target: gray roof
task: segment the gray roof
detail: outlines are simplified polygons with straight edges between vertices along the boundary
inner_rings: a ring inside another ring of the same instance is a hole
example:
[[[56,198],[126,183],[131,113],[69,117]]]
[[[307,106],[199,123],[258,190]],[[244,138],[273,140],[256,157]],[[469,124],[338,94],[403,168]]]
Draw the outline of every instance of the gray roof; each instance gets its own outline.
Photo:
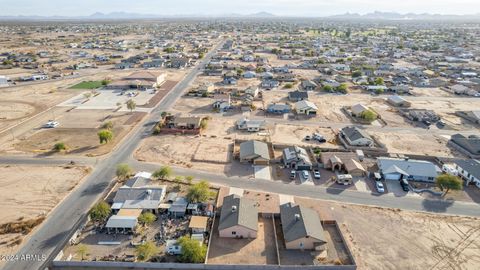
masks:
[[[117,191],[113,200],[114,203],[123,202],[130,200],[152,200],[160,202],[163,198],[164,194],[164,187],[160,187],[156,188],[152,187],[138,188],[122,188]]]
[[[469,173],[469,174],[478,179],[480,179],[480,161],[472,159],[468,159],[464,160],[455,160],[454,162],[461,168]]]
[[[303,148],[296,146],[292,146],[294,147],[289,147],[284,149],[283,152],[283,157],[285,162],[289,163],[293,161],[303,161],[305,164],[312,165],[311,159],[310,158],[306,150]]]
[[[294,99],[308,99],[308,92],[304,91],[297,91],[299,90],[295,91],[289,92],[289,98]]]
[[[349,138],[350,141],[356,141],[356,140],[364,138],[373,141],[373,140],[367,133],[362,130],[361,130],[356,127],[352,126],[347,126],[349,127],[345,127],[341,130],[346,137]]]
[[[254,206],[254,202],[248,199],[247,199],[234,194],[224,197],[220,218],[219,225],[219,230],[221,230],[232,227],[238,225],[257,231],[258,229],[258,209]]]
[[[451,138],[452,141],[466,150],[471,153],[476,155],[480,153],[480,137],[478,136],[472,135],[468,137],[463,136],[465,135],[459,134],[453,134]]]
[[[436,177],[441,170],[434,164],[430,162],[421,160],[403,159],[381,157],[377,159],[377,163],[379,168],[382,173],[400,173],[405,172],[408,176],[413,176]]]
[[[324,233],[323,228],[319,219],[317,212],[312,209],[304,207],[297,205],[295,206],[291,203],[287,203],[280,206],[280,211],[282,227],[283,232],[285,241],[290,242],[302,238],[307,237],[311,237],[316,239],[322,242],[326,243],[326,239]]]
[[[129,228],[133,229],[136,225],[137,223],[137,219],[136,217],[128,216],[124,216],[112,215],[107,222],[106,227],[107,228]]]
[[[263,142],[252,140],[248,141],[247,141],[240,144],[240,157],[241,159],[247,157],[255,155],[259,157],[261,157],[268,160],[271,158],[270,157],[267,144]]]

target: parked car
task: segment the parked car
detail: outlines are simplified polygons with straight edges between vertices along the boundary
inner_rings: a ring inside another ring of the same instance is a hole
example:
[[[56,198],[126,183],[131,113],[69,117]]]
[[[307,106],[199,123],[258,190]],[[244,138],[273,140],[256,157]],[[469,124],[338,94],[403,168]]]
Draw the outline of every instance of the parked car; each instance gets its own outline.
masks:
[[[294,170],[293,169],[290,173],[290,179],[295,179],[296,175],[296,171]]]
[[[400,185],[401,185],[403,190],[407,192],[409,191],[409,184],[407,180],[405,179],[401,179],[400,181]]]
[[[309,135],[305,136],[305,141],[309,141],[313,138]]]
[[[317,133],[314,133],[313,135],[313,139],[321,143],[327,142],[326,141],[326,139],[321,135]]]
[[[384,187],[382,182],[378,181],[375,182],[375,183],[377,191],[380,193],[384,193],[385,192]]]
[[[321,178],[321,174],[320,174],[319,170],[314,170],[314,178],[316,179],[320,179]]]
[[[308,180],[310,175],[308,171],[304,170],[303,172],[302,170],[302,177],[306,180]]]
[[[55,128],[59,126],[59,123],[53,120],[49,120],[44,126],[46,128]]]

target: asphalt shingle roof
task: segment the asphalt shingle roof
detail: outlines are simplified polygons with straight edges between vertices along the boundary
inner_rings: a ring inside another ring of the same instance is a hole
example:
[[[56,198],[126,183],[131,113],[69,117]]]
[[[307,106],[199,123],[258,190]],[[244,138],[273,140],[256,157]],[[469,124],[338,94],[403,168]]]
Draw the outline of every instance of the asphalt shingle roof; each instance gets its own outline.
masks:
[[[238,225],[257,231],[258,229],[258,209],[254,206],[254,202],[248,199],[233,194],[228,196],[224,197],[220,218],[219,225],[219,230],[226,229]],[[234,206],[237,209],[233,210]]]
[[[312,209],[304,207],[298,205],[294,206],[292,203],[287,203],[280,206],[280,211],[282,227],[283,232],[285,241],[289,242],[305,237],[311,237],[316,239],[322,242],[326,243],[326,240],[323,229],[319,218],[317,212]]]

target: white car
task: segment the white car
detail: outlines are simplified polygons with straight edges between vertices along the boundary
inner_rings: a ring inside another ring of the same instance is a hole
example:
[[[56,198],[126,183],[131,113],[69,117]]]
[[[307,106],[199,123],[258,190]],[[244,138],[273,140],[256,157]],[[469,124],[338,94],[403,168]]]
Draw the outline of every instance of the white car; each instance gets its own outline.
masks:
[[[303,171],[302,172],[302,177],[306,180],[308,180],[310,175],[309,176],[309,172],[305,170]]]
[[[45,124],[45,128],[55,128],[59,126],[59,123],[55,121],[51,120],[50,120]]]
[[[379,181],[374,182],[376,183],[376,188],[379,193],[383,193],[385,192],[384,188],[383,183],[382,183]]]
[[[321,175],[319,171],[317,170],[315,170],[314,173],[314,178],[316,179],[320,179],[321,177]]]

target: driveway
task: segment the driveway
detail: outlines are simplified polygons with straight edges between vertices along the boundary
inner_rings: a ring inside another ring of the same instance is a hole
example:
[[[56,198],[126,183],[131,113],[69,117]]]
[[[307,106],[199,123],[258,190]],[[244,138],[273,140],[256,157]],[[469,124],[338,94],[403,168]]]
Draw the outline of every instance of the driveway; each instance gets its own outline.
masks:
[[[255,165],[254,168],[254,173],[255,179],[261,179],[268,180],[272,180],[271,175],[270,167],[269,166],[265,166]]]

